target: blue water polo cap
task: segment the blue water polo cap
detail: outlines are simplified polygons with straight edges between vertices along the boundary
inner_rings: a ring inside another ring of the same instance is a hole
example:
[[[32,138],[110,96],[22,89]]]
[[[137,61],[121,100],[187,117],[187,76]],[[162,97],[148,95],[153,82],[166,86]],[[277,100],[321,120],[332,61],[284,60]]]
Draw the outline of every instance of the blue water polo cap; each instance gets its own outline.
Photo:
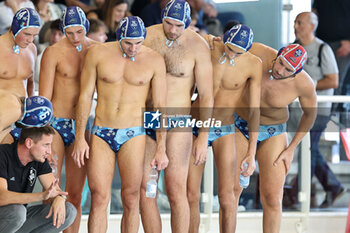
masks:
[[[116,37],[118,41],[120,41],[124,39],[145,39],[146,37],[147,32],[143,22],[142,19],[137,16],[127,16],[129,17],[124,17],[121,21],[119,26],[116,32]]]
[[[79,7],[75,6],[71,6],[73,7],[68,7],[63,11],[60,22],[60,27],[63,33],[65,33],[65,29],[69,27],[76,26],[80,26],[84,28],[86,34],[88,33],[90,24],[88,19],[87,19],[85,14],[83,10]]]
[[[246,52],[252,47],[253,39],[254,35],[252,29],[247,26],[240,24],[234,26],[224,34],[224,43],[226,44],[230,44],[243,50]]]
[[[191,18],[190,13],[191,15],[190,5],[184,0],[171,0],[171,1],[167,3],[165,7],[162,11],[161,14],[163,20],[167,18],[183,23],[185,29],[189,26],[191,22]]]
[[[53,115],[53,108],[51,102],[47,98],[40,96],[34,96],[32,97],[26,98],[24,102],[24,113],[22,117],[18,122],[19,123],[25,126],[34,127],[42,127],[48,124],[50,121]]]
[[[29,28],[40,28],[40,17],[37,12],[33,9],[29,8],[23,8],[19,10],[18,10],[14,16],[12,21],[11,28],[14,38],[24,29]]]

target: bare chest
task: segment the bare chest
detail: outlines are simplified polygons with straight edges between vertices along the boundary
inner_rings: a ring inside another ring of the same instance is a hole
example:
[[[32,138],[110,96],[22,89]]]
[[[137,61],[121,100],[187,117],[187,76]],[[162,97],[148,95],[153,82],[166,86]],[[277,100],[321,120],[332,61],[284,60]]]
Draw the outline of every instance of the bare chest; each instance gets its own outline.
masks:
[[[20,52],[23,52],[19,54],[5,53],[7,52],[1,53],[0,54],[0,80],[23,80],[27,79],[33,75],[34,59],[34,57],[30,55],[30,54],[23,51]]]
[[[248,78],[249,78],[247,74],[242,70],[234,66],[232,67],[227,64],[220,64],[218,63],[214,65],[214,91],[222,90],[222,89],[230,91],[234,91],[240,89],[245,86],[246,83]]]
[[[72,79],[74,80],[79,79],[81,72],[83,64],[83,60],[84,54],[70,54],[66,52],[64,52],[60,54],[56,71],[59,75],[55,77],[57,77],[65,79]]]
[[[293,80],[269,80],[271,79],[265,77],[262,82],[261,97],[261,105],[264,107],[274,107],[278,108],[285,107],[298,97],[298,93],[295,87]]]
[[[166,46],[165,41],[158,39],[154,39],[151,44],[151,48],[155,50],[163,56],[166,66],[166,70],[169,75],[180,78],[185,77],[191,76],[193,72],[193,68],[195,64],[194,58],[190,48],[186,48],[186,45],[178,43],[175,41],[171,47]]]
[[[128,84],[134,86],[144,86],[148,84],[151,80],[153,76],[154,72],[151,67],[144,63],[138,62],[136,59],[134,62],[126,59],[121,62],[114,62],[113,63],[114,59],[108,59],[108,61],[100,63],[97,68],[97,74],[98,80],[107,84]]]

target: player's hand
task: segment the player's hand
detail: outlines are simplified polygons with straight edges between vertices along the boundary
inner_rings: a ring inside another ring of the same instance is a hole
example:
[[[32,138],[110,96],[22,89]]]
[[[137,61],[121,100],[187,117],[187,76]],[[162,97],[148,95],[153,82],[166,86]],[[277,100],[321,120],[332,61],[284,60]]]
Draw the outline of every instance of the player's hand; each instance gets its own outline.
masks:
[[[194,158],[194,165],[197,166],[206,162],[207,155],[208,151],[208,138],[200,135],[199,133],[199,136],[194,140],[193,145],[193,151],[192,151]]]
[[[253,174],[256,167],[255,157],[256,156],[247,154],[245,158],[242,161],[240,167],[241,174],[245,177],[251,176]],[[244,165],[246,162],[248,165],[247,169],[246,167],[245,169]]]
[[[341,42],[341,46],[337,49],[336,54],[339,57],[345,57],[349,55],[350,53],[350,40],[342,40]]]
[[[215,47],[214,44],[215,41],[221,41],[221,39],[222,38],[211,35],[209,35],[208,38],[208,42],[210,49],[210,50],[214,50]]]
[[[48,215],[45,217],[48,218],[53,217],[53,226],[57,226],[55,227],[58,228],[63,224],[64,224],[66,216],[65,200],[64,198],[59,196],[60,197],[55,198],[52,203]]]
[[[294,151],[287,148],[283,151],[282,152],[272,165],[277,166],[282,160],[285,166],[285,174],[287,175],[290,169],[291,164],[293,159]]]
[[[80,168],[85,165],[85,158],[88,159],[89,159],[89,146],[86,141],[84,137],[83,139],[79,140],[75,140],[72,155],[73,158],[78,167]]]
[[[167,156],[164,150],[158,149],[160,150],[156,150],[154,157],[150,164],[152,168],[156,166],[158,171],[165,169],[168,165],[169,161]]]
[[[59,179],[55,179],[49,188],[43,192],[43,200],[47,200],[51,198],[53,198],[59,195],[63,195],[67,196],[68,194],[68,193],[61,190],[60,191],[59,184]]]

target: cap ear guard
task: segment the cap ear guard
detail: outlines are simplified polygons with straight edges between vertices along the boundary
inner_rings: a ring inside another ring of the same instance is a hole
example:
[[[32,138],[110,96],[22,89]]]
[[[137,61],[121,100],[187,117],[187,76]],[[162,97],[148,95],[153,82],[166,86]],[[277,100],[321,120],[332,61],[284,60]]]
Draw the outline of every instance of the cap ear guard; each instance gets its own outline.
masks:
[[[182,0],[173,0],[168,2],[166,6],[162,9],[161,14],[162,21],[166,18],[172,19],[180,22],[184,24],[184,29],[188,28],[189,27],[191,22],[191,18],[190,14],[191,14],[190,6],[186,1]],[[182,8],[183,12],[180,11]],[[180,15],[183,14],[183,16]]]
[[[124,39],[136,39],[141,38],[145,39],[147,34],[147,31],[142,20],[142,19],[137,16],[127,16],[129,17],[124,17],[121,21],[117,30],[116,31],[116,37],[117,41],[120,41]]]
[[[85,35],[89,32],[90,24],[89,20],[87,18],[84,25],[86,32],[85,30]]]
[[[280,56],[285,47],[281,47],[283,48],[280,48],[277,54],[277,57]]]
[[[290,45],[280,48],[277,54],[277,58],[280,56],[282,56],[287,62],[290,65],[295,69],[295,68],[285,56],[288,51],[294,51],[296,48],[296,52],[293,52],[295,58],[297,52],[299,53],[297,57],[300,57],[300,68],[294,71],[293,75],[295,75],[299,73],[303,70],[303,66],[307,58],[307,53],[303,47],[301,45],[297,44],[290,44]],[[294,60],[296,59],[292,57],[294,56],[290,56],[289,59],[294,59]],[[286,51],[283,56],[282,54],[286,48]],[[295,60],[294,62],[296,62]]]
[[[21,9],[17,11],[13,18],[11,25],[11,29],[14,39],[23,29],[30,28],[40,28],[40,17],[37,12],[33,9],[29,8],[21,8]]]
[[[79,26],[83,27],[85,31],[85,35],[89,32],[89,28],[90,24],[88,19],[87,19],[85,14],[81,8],[76,6],[71,6],[73,7],[67,7],[62,13],[62,17],[61,15],[59,27],[61,31],[65,34],[65,29],[72,26]]]
[[[245,51],[246,52],[252,47],[254,35],[252,30],[250,27],[240,24],[234,26],[230,29],[225,32],[223,40],[225,44],[228,43],[241,49]]]
[[[42,127],[46,125],[51,121],[53,114],[53,110],[52,105],[50,101],[44,97],[40,96],[35,96],[27,98],[26,98],[24,102],[24,113],[22,117],[18,122],[19,123],[25,126],[34,127]]]

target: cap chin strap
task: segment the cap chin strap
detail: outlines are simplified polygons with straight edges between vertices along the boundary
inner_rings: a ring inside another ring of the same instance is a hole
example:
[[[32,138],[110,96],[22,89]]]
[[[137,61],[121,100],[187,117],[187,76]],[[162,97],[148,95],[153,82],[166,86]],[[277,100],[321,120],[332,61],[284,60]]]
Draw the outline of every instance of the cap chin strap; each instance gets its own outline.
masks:
[[[119,46],[121,50],[123,53],[122,57],[123,56],[125,58],[127,58],[127,56],[123,49],[122,48],[120,42],[122,41],[119,41]],[[130,57],[130,60],[134,62],[135,61],[135,57]]]
[[[171,48],[174,42],[174,40],[169,40],[167,37],[166,39],[166,43],[165,41],[166,46],[170,48],[170,46]],[[175,40],[176,44],[180,44],[179,43],[177,39]]]
[[[220,60],[218,60],[220,64],[224,64],[226,62],[227,58],[226,54],[224,51],[223,54],[219,59]],[[230,66],[232,66],[232,68],[235,64],[234,59],[230,59]]]
[[[19,45],[15,45],[14,44],[13,49],[14,54],[19,54],[20,52],[20,46]]]
[[[167,37],[166,39],[166,43],[165,43],[167,47],[171,47],[172,46],[174,41],[170,41]]]
[[[82,44],[81,44],[77,46],[76,45],[76,50],[79,52],[83,51],[82,50]]]

